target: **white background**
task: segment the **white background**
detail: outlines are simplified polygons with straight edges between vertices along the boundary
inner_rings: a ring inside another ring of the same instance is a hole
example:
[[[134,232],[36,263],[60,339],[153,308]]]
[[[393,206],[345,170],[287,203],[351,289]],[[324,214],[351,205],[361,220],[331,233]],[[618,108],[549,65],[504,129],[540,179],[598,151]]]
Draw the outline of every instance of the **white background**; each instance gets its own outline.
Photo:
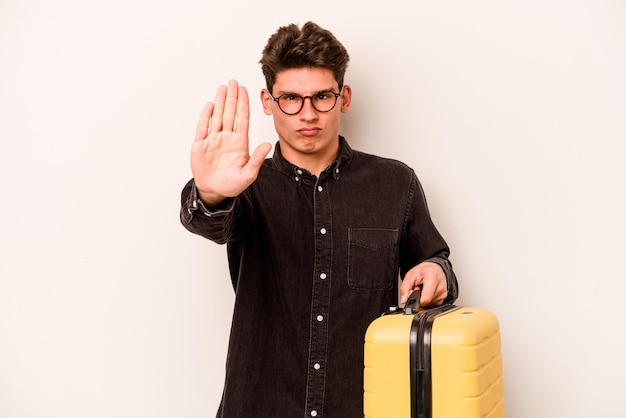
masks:
[[[198,113],[219,85],[234,77],[249,88],[252,101],[251,143],[276,140],[270,117],[263,115],[258,98],[263,82],[258,61],[267,38],[282,24],[312,20],[332,30],[351,52],[347,81],[354,88],[353,106],[341,130],[355,148],[402,160],[414,167],[423,183],[434,220],[449,243],[461,287],[459,304],[491,308],[501,321],[508,418],[626,417],[623,317],[626,154],[626,4],[616,0],[497,0],[389,1],[370,6],[358,0],[303,2],[110,0],[105,2],[4,0],[0,6],[0,418],[213,417],[219,400],[233,297],[227,272],[225,249],[186,232],[178,221],[179,191],[190,176],[188,155]]]

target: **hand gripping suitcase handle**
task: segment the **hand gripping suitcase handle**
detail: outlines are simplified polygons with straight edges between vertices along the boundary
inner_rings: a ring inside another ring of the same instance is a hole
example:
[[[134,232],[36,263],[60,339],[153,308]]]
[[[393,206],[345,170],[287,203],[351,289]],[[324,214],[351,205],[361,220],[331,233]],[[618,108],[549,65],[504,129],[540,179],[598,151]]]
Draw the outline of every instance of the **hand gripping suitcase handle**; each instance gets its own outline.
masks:
[[[404,314],[413,314],[419,310],[420,306],[421,288],[418,288],[410,294],[404,307]]]
[[[416,313],[420,308],[421,287],[411,292],[403,308],[399,305],[391,306],[381,315],[403,314],[407,314],[411,315]]]

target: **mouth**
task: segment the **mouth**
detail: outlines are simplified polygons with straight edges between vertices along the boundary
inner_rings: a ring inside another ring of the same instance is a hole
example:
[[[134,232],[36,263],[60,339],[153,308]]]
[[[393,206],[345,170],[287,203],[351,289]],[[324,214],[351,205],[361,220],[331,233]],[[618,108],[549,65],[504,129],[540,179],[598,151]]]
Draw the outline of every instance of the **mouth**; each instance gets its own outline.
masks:
[[[305,127],[307,128],[302,128],[297,131],[302,135],[307,137],[311,137],[317,135],[321,130],[320,128],[314,127]]]

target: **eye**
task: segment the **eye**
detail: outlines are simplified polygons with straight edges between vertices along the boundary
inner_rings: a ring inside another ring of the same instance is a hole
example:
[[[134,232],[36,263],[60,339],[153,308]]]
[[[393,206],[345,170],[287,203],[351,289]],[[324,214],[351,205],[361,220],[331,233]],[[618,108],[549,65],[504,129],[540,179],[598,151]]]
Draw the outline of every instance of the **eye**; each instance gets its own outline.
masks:
[[[285,101],[297,101],[301,100],[301,96],[300,96],[296,94],[286,94],[282,96],[281,95],[281,99]]]
[[[315,97],[318,100],[327,100],[331,98],[331,93],[327,92],[320,92],[316,94]]]

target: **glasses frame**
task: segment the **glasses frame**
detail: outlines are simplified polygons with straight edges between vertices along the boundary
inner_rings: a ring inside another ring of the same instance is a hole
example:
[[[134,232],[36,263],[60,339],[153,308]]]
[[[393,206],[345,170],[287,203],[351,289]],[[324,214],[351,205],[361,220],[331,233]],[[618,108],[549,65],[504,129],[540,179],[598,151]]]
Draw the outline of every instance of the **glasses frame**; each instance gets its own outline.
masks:
[[[278,106],[281,111],[282,112],[287,115],[296,115],[301,111],[304,106],[306,99],[309,99],[313,108],[318,112],[325,113],[332,111],[335,107],[338,99],[341,95],[343,90],[343,85],[340,89],[339,93],[336,93],[331,90],[324,90],[317,92],[312,95],[306,96],[301,96],[297,94],[293,93],[287,93],[282,95],[275,98],[268,89],[268,93],[270,97]],[[280,98],[288,95],[293,95],[301,97],[302,99],[300,107],[296,112],[289,113],[282,109],[279,102]],[[329,93],[335,95],[335,101],[333,105],[330,109],[326,110],[319,110],[315,105],[312,98],[321,93]]]

